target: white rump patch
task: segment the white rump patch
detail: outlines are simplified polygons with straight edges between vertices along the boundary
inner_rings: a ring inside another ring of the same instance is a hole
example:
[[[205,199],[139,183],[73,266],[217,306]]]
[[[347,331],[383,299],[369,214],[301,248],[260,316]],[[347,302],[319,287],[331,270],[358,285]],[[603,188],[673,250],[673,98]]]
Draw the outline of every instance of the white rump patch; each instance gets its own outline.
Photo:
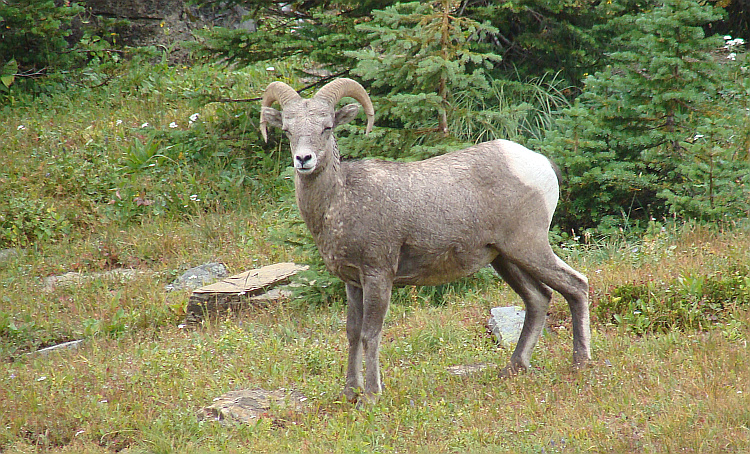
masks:
[[[508,159],[509,166],[513,174],[519,178],[524,184],[537,189],[544,195],[547,211],[551,220],[559,198],[559,188],[557,176],[550,161],[543,155],[533,151],[519,144],[505,140],[500,140],[503,152]]]

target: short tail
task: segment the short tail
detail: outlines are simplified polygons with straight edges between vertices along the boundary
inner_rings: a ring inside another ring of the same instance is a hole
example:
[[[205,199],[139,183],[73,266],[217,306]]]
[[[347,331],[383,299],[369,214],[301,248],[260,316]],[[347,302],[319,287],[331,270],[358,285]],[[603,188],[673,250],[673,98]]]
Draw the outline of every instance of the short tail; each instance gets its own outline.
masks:
[[[562,185],[562,174],[560,169],[556,164],[556,163],[549,158],[548,159],[556,175],[558,183],[558,187]]]

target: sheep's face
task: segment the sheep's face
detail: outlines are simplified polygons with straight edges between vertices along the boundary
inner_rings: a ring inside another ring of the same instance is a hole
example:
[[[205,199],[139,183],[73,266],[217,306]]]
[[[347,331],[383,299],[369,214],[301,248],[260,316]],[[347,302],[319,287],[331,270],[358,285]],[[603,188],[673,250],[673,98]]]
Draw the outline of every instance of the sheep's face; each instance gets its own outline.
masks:
[[[290,143],[294,168],[301,175],[311,174],[317,170],[324,168],[330,159],[338,159],[335,149],[335,139],[333,135],[333,129],[339,125],[349,122],[356,116],[359,110],[359,104],[349,104],[334,112],[333,108],[327,103],[317,99],[313,98],[289,104],[284,107],[283,112],[279,112],[269,107],[264,107],[264,115],[270,125],[278,127],[287,135]]]

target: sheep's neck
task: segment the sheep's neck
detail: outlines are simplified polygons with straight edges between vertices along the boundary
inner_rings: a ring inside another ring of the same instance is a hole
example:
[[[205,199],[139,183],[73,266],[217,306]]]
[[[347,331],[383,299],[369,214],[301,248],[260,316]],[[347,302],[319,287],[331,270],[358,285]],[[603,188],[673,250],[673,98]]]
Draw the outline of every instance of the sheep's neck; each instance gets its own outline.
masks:
[[[296,195],[298,206],[303,219],[317,242],[327,230],[326,223],[330,221],[333,203],[341,200],[344,184],[337,155],[318,172],[311,175],[303,175],[297,174],[295,179]]]

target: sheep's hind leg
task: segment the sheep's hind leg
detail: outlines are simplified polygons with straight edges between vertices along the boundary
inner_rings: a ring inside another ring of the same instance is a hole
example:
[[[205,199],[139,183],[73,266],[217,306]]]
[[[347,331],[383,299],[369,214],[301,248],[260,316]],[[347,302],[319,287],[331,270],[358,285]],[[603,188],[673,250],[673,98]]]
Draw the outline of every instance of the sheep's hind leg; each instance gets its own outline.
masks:
[[[547,286],[563,295],[567,302],[572,316],[573,338],[573,361],[576,366],[584,365],[591,360],[590,343],[590,319],[588,303],[588,295],[589,287],[587,278],[568,265],[554,253],[546,240],[546,233],[544,239],[538,242],[539,247],[534,248],[531,241],[527,242],[526,249],[532,251],[539,251],[534,254],[525,254],[521,251],[513,256],[513,262]]]
[[[348,300],[346,329],[349,346],[347,371],[345,387],[343,393],[347,400],[351,402],[356,401],[364,386],[362,374],[362,353],[363,347],[362,343],[363,309],[363,292],[362,288],[350,284],[346,284],[346,291]]]
[[[546,314],[551,302],[552,290],[520,268],[500,255],[492,262],[492,266],[510,287],[521,297],[525,304],[526,313],[522,330],[517,344],[509,363],[499,374],[504,377],[514,375],[528,368],[533,349],[536,345],[544,327]]]
[[[572,318],[573,338],[574,347],[573,354],[573,363],[577,366],[583,366],[591,360],[590,341],[591,334],[590,327],[590,316],[588,302],[588,294],[589,290],[588,279],[583,275],[576,271],[555,255],[558,266],[563,270],[567,278],[560,281],[559,287],[552,287],[563,295],[568,303]]]

